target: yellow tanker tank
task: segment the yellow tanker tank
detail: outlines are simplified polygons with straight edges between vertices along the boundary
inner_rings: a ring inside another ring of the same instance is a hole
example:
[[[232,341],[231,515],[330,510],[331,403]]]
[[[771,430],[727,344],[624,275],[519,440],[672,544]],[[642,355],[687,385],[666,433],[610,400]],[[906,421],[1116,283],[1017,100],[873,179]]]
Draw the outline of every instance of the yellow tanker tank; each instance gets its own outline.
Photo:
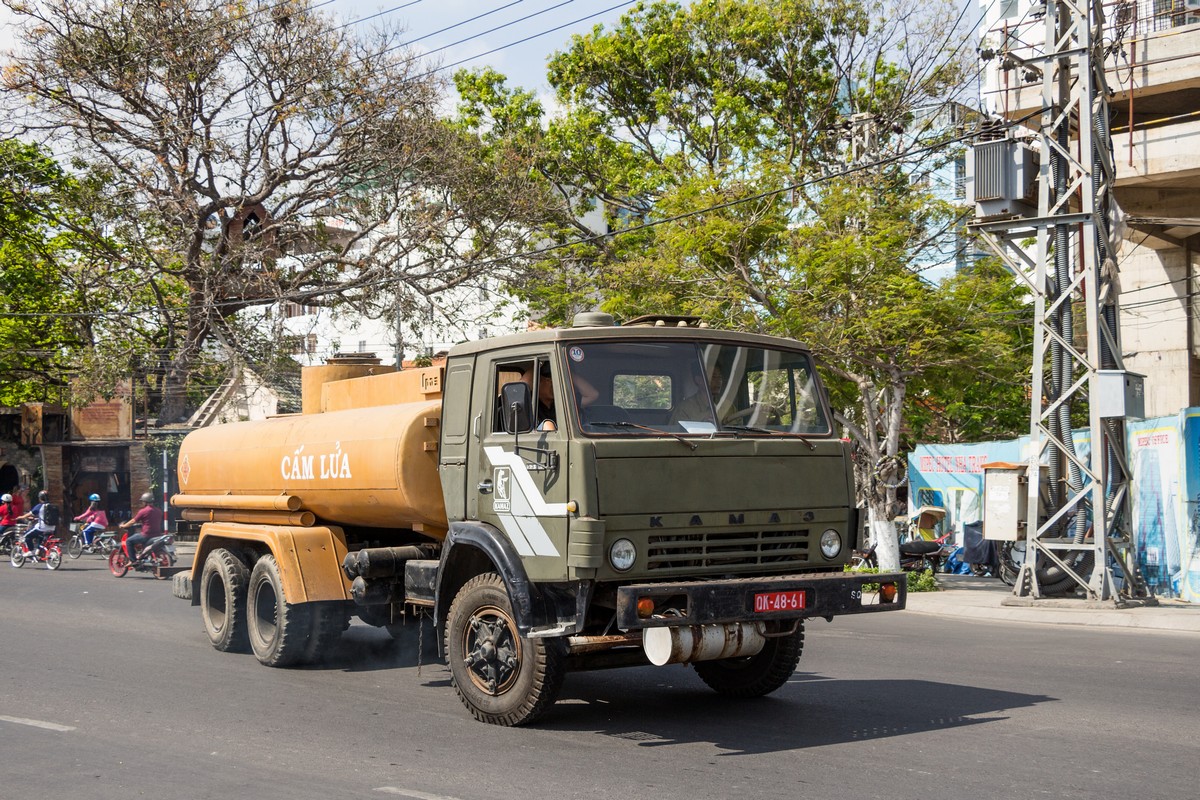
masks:
[[[386,528],[410,528],[440,539],[446,533],[447,521],[437,467],[437,444],[442,402],[438,399],[214,426],[189,433],[180,448],[178,466],[180,492],[172,503],[189,510],[191,519],[231,520],[241,514],[246,521],[299,520],[297,512],[311,512],[318,523]]]

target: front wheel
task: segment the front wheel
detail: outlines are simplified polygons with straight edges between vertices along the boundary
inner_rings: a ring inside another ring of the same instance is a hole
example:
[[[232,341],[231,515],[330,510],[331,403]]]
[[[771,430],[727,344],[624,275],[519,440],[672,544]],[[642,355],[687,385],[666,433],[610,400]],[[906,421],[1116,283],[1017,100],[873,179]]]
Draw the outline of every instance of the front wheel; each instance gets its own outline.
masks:
[[[69,539],[66,551],[68,556],[73,559],[77,559],[81,557],[84,547],[82,538],[79,534],[75,534]]]
[[[108,561],[108,565],[111,573],[118,578],[123,577],[128,571],[130,565],[129,561],[122,550],[118,549],[113,551],[109,556]]]
[[[10,562],[13,567],[18,568],[22,567],[25,564],[26,556],[19,542],[10,548]]]
[[[693,666],[701,680],[716,692],[730,697],[747,698],[764,696],[782,687],[794,673],[803,649],[804,637],[804,622],[799,620],[796,632],[784,636],[767,638],[764,648],[754,656],[693,663]]]
[[[451,606],[446,625],[445,646],[453,684],[458,696],[475,718],[483,722],[505,726],[515,726],[532,722],[556,701],[565,675],[565,650],[560,640],[542,638],[530,639],[519,634],[503,579],[495,573],[486,573],[469,580],[457,594]]]
[[[52,570],[56,570],[61,566],[63,554],[61,549],[57,546],[52,546],[47,552],[45,561],[47,569]]]

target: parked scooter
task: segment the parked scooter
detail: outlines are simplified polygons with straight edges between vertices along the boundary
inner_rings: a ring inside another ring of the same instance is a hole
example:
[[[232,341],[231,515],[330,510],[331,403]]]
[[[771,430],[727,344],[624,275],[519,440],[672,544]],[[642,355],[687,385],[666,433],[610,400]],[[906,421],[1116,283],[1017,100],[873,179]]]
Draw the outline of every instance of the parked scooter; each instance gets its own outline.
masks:
[[[135,560],[130,558],[127,540],[129,535],[127,532],[122,538],[121,545],[109,554],[108,562],[110,571],[115,577],[122,577],[131,569],[137,572],[151,572],[157,580],[167,577],[167,570],[177,562],[174,544],[174,535],[164,534],[148,540]]]
[[[35,550],[29,548],[25,537],[30,528],[19,531],[15,542],[10,548],[10,562],[13,567],[20,568],[28,561],[33,563],[44,562],[48,570],[57,570],[62,564],[62,542],[55,533],[49,534],[39,547]]]
[[[909,517],[907,539],[899,543],[901,570],[912,572],[922,572],[931,570],[936,573],[941,571],[946,558],[953,549],[953,531],[948,531],[940,537],[936,537],[936,527],[946,515],[945,509],[933,506],[923,506]],[[851,568],[860,567],[877,568],[876,544],[864,551],[855,551],[850,563]]]
[[[948,532],[936,540],[910,540],[899,543],[901,569],[907,572],[922,572],[927,571],[940,572],[948,551],[946,544],[952,538],[952,532]],[[851,568],[862,567],[877,568],[876,544],[864,551],[856,551],[851,561]]]

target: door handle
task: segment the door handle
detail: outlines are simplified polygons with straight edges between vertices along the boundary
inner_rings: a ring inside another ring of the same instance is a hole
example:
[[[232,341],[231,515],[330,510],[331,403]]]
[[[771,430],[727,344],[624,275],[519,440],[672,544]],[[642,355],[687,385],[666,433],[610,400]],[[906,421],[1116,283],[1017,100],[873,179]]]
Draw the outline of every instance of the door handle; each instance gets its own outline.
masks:
[[[478,483],[478,488],[481,494],[490,494],[493,490],[493,481],[490,479],[486,479]]]

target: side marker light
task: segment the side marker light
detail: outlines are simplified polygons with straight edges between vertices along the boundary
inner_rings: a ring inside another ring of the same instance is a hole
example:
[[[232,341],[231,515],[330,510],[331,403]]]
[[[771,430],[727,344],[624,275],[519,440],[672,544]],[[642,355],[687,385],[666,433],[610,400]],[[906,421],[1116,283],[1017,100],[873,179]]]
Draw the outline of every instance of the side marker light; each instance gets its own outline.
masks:
[[[895,583],[883,583],[880,587],[880,598],[882,603],[894,603],[897,595],[897,587]]]

